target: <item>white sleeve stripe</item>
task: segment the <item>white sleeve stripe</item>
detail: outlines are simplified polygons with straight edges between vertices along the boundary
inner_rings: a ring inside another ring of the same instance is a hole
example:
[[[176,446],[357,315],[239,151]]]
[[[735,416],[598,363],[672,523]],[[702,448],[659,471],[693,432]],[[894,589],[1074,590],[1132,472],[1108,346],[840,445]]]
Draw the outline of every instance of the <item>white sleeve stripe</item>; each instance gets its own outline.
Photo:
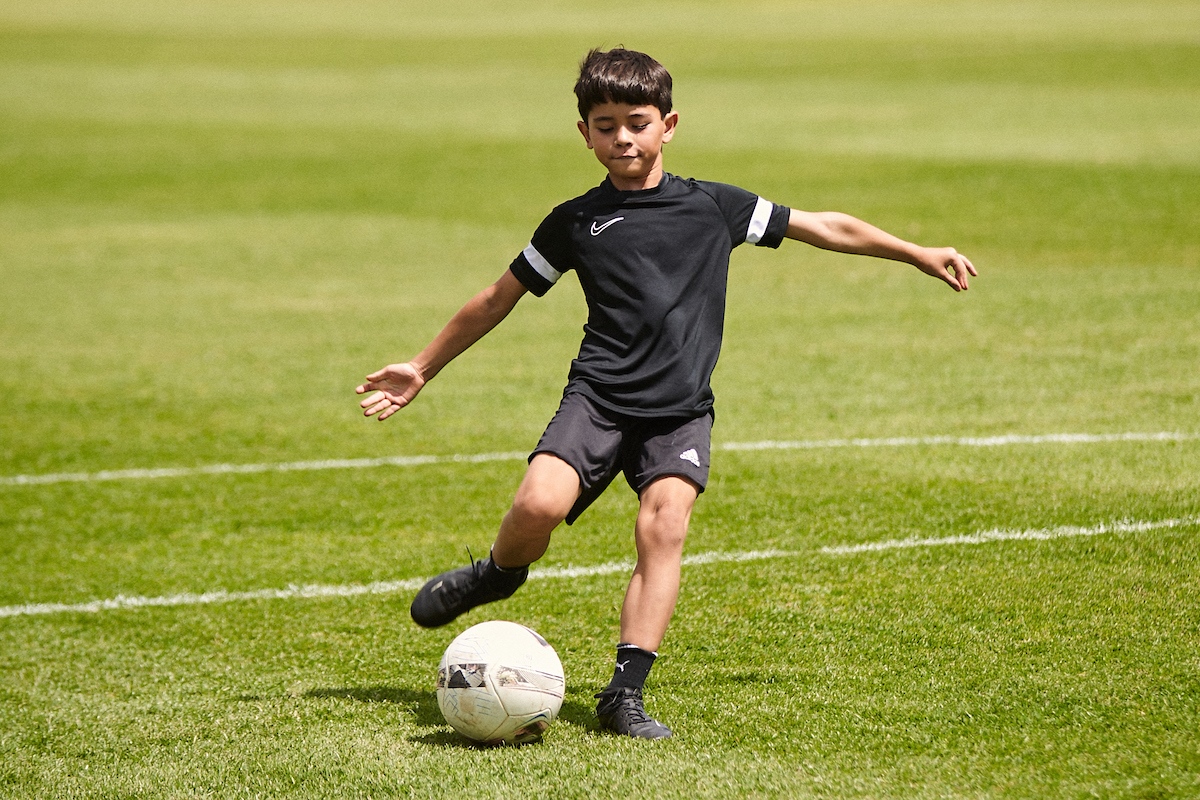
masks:
[[[524,256],[534,270],[553,285],[563,275],[553,267],[530,243],[523,251]]]
[[[772,214],[773,206],[771,202],[759,197],[749,223],[746,235],[746,243],[755,244],[761,241],[766,232]]]

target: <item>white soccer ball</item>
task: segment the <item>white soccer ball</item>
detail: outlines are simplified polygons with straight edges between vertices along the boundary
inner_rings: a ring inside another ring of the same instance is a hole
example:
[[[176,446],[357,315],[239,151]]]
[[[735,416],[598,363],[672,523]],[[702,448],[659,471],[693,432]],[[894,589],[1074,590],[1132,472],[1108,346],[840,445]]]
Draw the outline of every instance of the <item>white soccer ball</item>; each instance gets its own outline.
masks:
[[[476,742],[489,745],[526,743],[536,741],[556,717],[563,703],[565,680],[562,665],[555,651],[543,637],[527,627],[508,621],[490,621],[475,625],[457,636],[446,650],[439,665],[437,684],[438,703],[447,722],[459,733]]]

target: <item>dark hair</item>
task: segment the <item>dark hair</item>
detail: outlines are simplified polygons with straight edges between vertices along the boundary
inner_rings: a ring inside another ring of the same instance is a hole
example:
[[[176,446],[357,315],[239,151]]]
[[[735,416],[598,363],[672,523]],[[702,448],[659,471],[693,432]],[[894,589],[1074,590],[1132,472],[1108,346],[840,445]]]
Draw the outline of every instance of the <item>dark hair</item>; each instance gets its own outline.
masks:
[[[587,122],[590,112],[595,106],[608,102],[656,106],[664,117],[672,110],[672,77],[658,61],[643,53],[618,47],[607,51],[592,48],[581,62],[579,76],[574,89],[578,102],[578,110],[583,121]]]

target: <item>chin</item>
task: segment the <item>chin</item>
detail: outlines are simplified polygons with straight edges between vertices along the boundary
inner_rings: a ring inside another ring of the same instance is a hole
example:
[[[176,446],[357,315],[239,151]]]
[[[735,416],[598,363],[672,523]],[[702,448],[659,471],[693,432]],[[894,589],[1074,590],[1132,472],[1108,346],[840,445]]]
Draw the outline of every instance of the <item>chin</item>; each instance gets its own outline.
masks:
[[[638,165],[626,162],[618,162],[609,166],[610,172],[620,177],[628,179],[637,179],[646,177],[649,173],[648,170],[643,169]]]

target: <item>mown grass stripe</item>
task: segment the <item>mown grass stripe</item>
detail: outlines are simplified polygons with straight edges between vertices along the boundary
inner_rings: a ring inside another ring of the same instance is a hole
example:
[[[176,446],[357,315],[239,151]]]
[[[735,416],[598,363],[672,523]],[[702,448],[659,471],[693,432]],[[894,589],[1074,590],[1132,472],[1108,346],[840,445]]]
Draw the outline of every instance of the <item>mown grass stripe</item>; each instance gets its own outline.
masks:
[[[389,466],[406,467],[453,463],[481,463],[527,459],[528,453],[519,451],[493,453],[386,457],[353,459],[336,459],[254,464],[219,464],[194,467],[178,467],[108,470],[91,473],[54,473],[0,477],[0,486],[27,486],[77,482],[96,482],[157,479],[211,475],[248,474],[339,469],[365,469]],[[732,442],[715,445],[717,450],[738,451],[934,446],[994,447],[1015,445],[1112,443],[1123,442],[1176,442],[1200,439],[1200,434],[1176,432],[1128,432],[1108,434],[1007,435],[987,437],[955,437],[943,436],[780,441]]]

